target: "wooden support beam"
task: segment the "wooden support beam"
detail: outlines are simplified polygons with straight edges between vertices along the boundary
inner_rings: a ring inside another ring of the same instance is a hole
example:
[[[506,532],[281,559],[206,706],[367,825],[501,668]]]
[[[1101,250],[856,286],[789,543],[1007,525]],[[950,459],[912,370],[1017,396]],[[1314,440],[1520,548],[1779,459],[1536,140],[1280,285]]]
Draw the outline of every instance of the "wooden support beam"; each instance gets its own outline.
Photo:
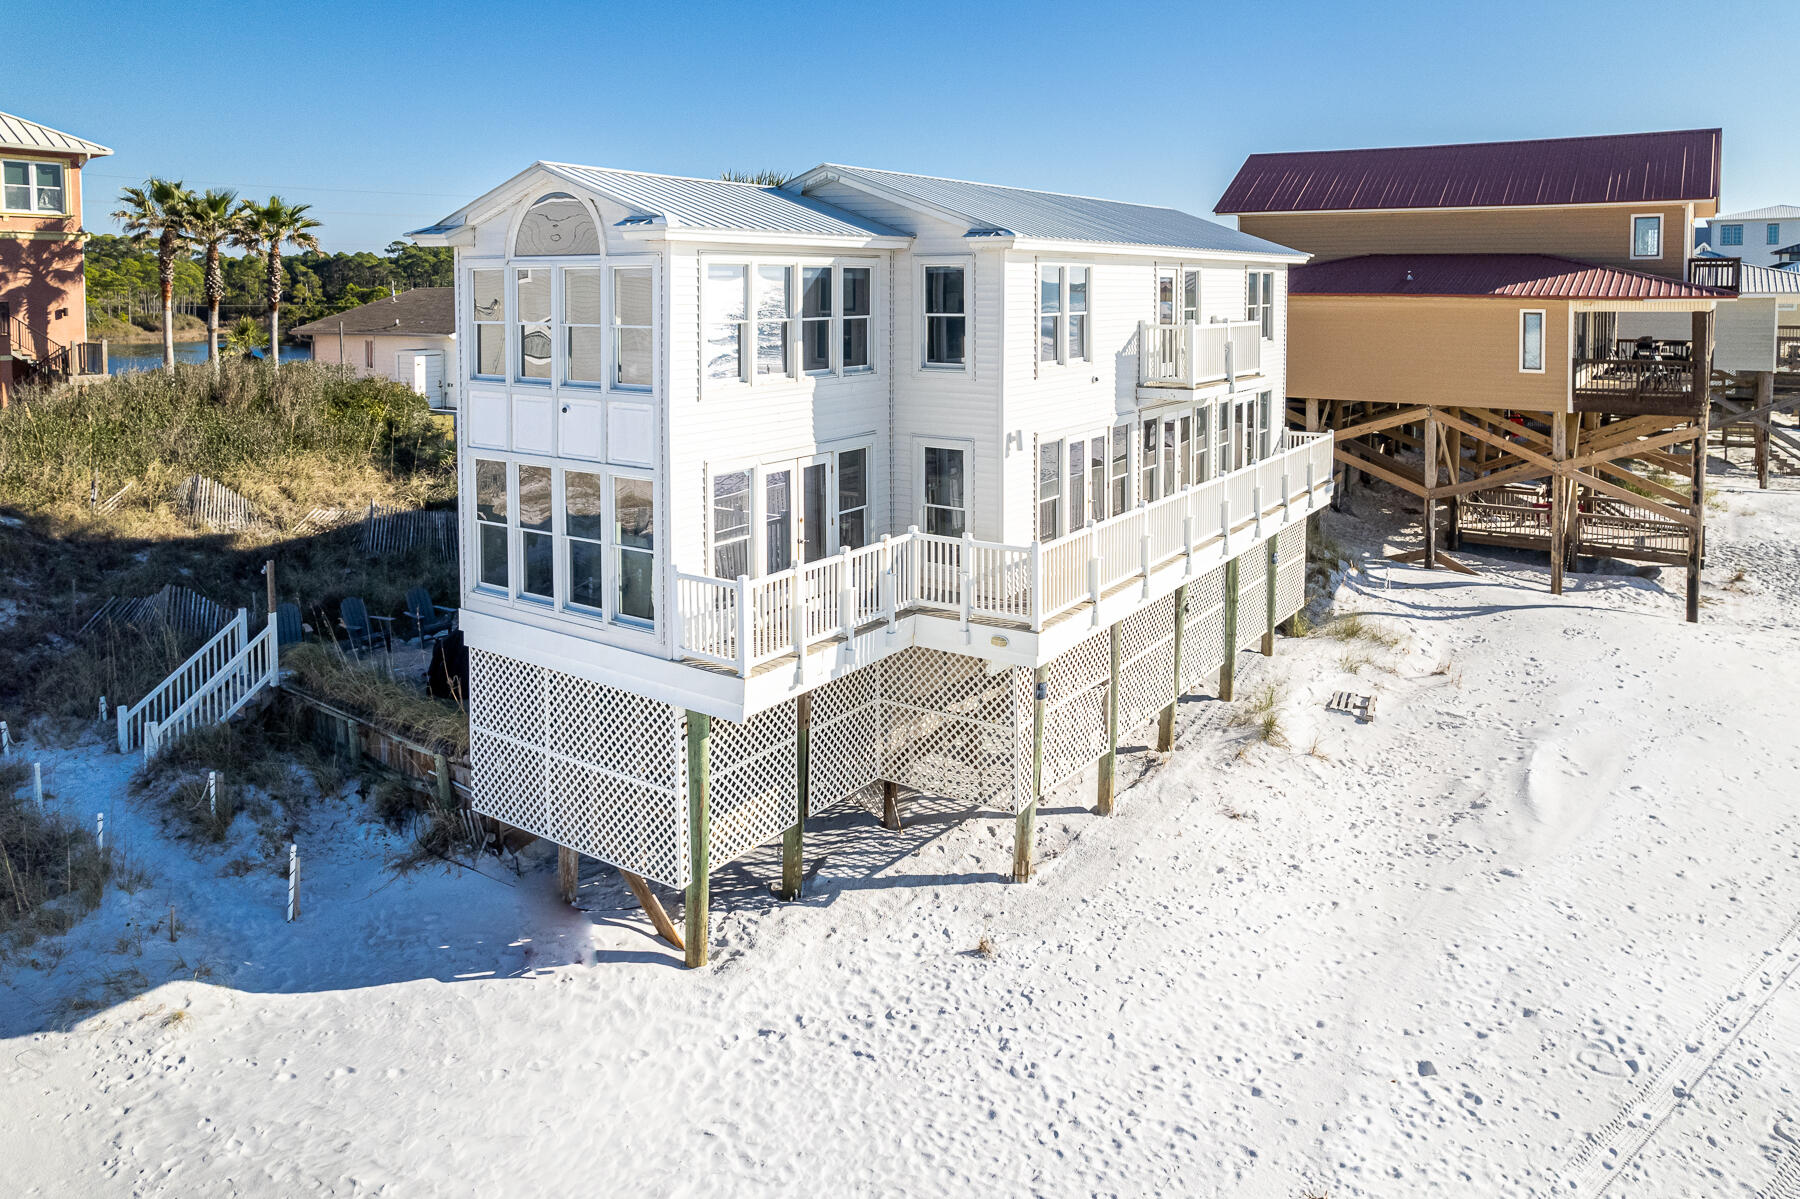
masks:
[[[1397,461],[1353,442],[1334,441],[1334,458],[1350,465],[1356,469],[1380,478],[1414,495],[1423,495],[1423,485],[1419,479],[1406,473]]]
[[[1428,414],[1424,427],[1423,456],[1424,545],[1425,551],[1424,564],[1427,569],[1434,568],[1437,551],[1437,499],[1436,494],[1440,468],[1438,446],[1439,424],[1434,414]]]
[[[1462,465],[1462,430],[1452,427],[1445,430],[1444,436],[1449,482],[1453,485],[1461,481]],[[1452,496],[1448,498],[1447,545],[1452,550],[1460,549],[1460,497]]]
[[[1550,478],[1550,590],[1553,595],[1563,594],[1566,541],[1565,492],[1559,466],[1567,455],[1567,421],[1563,414],[1558,413],[1551,416],[1552,430],[1552,456],[1558,469]]]
[[[1690,459],[1690,512],[1695,522],[1690,528],[1687,570],[1686,618],[1689,623],[1698,623],[1704,552],[1704,511],[1709,429],[1711,404],[1703,403],[1695,426]],[[1705,394],[1704,387],[1711,377],[1712,344],[1714,328],[1714,314],[1710,312],[1695,312],[1692,319],[1692,352],[1695,380],[1701,384],[1701,394]]]
[[[810,782],[810,725],[812,701],[812,692],[804,692],[796,699],[796,806],[794,824],[784,833],[782,882],[778,898],[791,903],[802,898],[805,825],[809,802]]]
[[[579,873],[579,856],[576,851],[566,846],[559,845],[557,851],[557,882],[559,899],[566,904],[575,903]]]
[[[680,932],[642,876],[621,869],[621,874],[640,906],[648,916],[658,935],[677,949],[686,949]]]
[[[1182,694],[1182,654],[1186,625],[1189,584],[1184,583],[1179,585],[1175,594],[1175,624],[1173,650],[1172,682],[1170,700],[1159,715],[1157,750],[1164,753],[1172,752],[1174,741],[1174,730],[1177,707]]]
[[[689,812],[690,876],[685,905],[685,962],[690,969],[708,965],[708,927],[710,852],[710,750],[711,716],[690,709],[687,714],[686,748]]]
[[[1276,537],[1271,537],[1267,542],[1266,569],[1265,624],[1260,647],[1261,653],[1266,657],[1273,657],[1274,651],[1276,619],[1275,615],[1277,588],[1278,552]]]
[[[1224,625],[1224,658],[1220,668],[1217,692],[1219,700],[1230,701],[1234,698],[1235,668],[1237,649],[1237,625],[1239,590],[1239,558],[1232,558],[1225,564],[1223,621]]]
[[[1110,649],[1110,671],[1105,703],[1106,711],[1107,747],[1100,760],[1098,774],[1096,812],[1103,816],[1111,815],[1115,807],[1117,751],[1119,739],[1119,696],[1121,677],[1122,621],[1113,623],[1109,631]]]
[[[1034,669],[1033,688],[1033,748],[1032,793],[1028,803],[1016,817],[1013,881],[1020,883],[1028,882],[1032,876],[1035,833],[1035,815],[1043,793],[1043,758],[1044,730],[1047,700],[1047,667],[1039,666]]]
[[[1422,407],[1414,407],[1390,413],[1380,417],[1367,420],[1349,426],[1339,427],[1335,430],[1337,439],[1346,440],[1389,429],[1401,425],[1416,422],[1426,417],[1429,409]]]
[[[1770,437],[1770,422],[1765,410],[1772,405],[1774,388],[1774,372],[1764,371],[1756,373],[1756,391],[1755,404],[1758,409],[1764,409],[1765,413],[1757,418],[1754,432],[1755,440],[1755,467],[1758,477],[1759,489],[1767,490],[1769,483],[1770,461],[1769,443]]]
[[[900,831],[902,827],[898,810],[898,784],[890,780],[883,780],[883,813],[882,822],[884,827],[892,831]]]

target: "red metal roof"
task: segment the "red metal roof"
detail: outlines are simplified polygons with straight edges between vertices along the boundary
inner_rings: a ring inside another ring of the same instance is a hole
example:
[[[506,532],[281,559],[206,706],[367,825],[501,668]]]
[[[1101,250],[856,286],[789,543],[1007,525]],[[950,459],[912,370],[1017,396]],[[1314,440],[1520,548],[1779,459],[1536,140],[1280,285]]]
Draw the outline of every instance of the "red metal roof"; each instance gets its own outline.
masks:
[[[1629,270],[1591,264],[1556,256],[1521,254],[1408,254],[1361,256],[1290,268],[1288,276],[1290,295],[1345,295],[1519,297],[1570,299],[1735,299],[1734,293]]]
[[[1721,129],[1705,129],[1606,136],[1392,148],[1251,155],[1214,208],[1225,215],[1246,213],[1671,202],[1717,199],[1720,193]]]

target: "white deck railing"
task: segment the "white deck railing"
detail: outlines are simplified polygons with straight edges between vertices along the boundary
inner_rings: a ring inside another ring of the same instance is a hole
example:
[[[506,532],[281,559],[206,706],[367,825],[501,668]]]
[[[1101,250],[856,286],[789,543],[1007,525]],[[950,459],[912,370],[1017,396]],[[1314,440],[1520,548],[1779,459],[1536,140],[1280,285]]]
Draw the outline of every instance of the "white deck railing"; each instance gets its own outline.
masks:
[[[240,710],[265,687],[275,683],[279,668],[277,620],[271,613],[264,628],[192,692],[185,701],[161,719],[148,721],[143,728],[143,745],[145,760],[152,758],[175,740],[196,728],[224,722]],[[238,620],[245,619],[241,609]]]
[[[247,640],[247,612],[240,608],[234,618],[137,703],[116,708],[118,749],[122,753],[130,753],[142,744],[146,725],[165,720],[192,697],[195,692],[213,678],[224,665],[242,652]]]
[[[1214,383],[1261,374],[1261,325],[1256,320],[1207,324],[1186,324],[1168,325],[1140,322],[1139,345],[1139,369],[1141,385],[1197,388]]]
[[[729,580],[685,573],[676,575],[678,655],[719,665],[746,677],[765,664],[791,654],[803,665],[807,647],[839,636],[852,641],[857,630],[877,621],[892,627],[900,613],[911,610],[946,612],[968,625],[983,624],[1040,629],[1047,623],[1137,577],[1149,588],[1151,571],[1175,556],[1221,540],[1225,551],[1262,537],[1264,522],[1305,504],[1332,476],[1332,434],[1285,431],[1280,450],[1264,460],[1051,541],[1018,546],[924,534],[917,530],[766,577]]]

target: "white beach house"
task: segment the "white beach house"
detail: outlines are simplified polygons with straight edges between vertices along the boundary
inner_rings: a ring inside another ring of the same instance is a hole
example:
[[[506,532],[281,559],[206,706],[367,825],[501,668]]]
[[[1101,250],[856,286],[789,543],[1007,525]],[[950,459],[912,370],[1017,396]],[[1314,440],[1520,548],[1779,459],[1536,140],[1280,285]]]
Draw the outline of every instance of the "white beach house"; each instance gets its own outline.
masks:
[[[470,651],[474,807],[495,818],[688,893],[689,961],[704,960],[706,874],[749,849],[787,834],[786,893],[798,892],[803,817],[868,787],[911,788],[1019,814],[1015,877],[1028,877],[1036,797],[1099,759],[1104,812],[1115,742],[1220,674],[1226,695],[1236,650],[1265,640],[1302,603],[1305,517],[1327,499],[1331,436],[1285,429],[1286,269],[1305,255],[1172,209],[825,164],[778,188],[540,162],[413,238],[455,248],[463,566],[461,619]]]

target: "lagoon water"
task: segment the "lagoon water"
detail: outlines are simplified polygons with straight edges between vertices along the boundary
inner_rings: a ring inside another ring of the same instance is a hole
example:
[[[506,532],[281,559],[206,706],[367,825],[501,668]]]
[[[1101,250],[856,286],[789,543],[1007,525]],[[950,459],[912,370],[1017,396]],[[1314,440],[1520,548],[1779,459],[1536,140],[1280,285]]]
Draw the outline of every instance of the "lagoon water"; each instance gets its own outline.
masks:
[[[120,345],[109,347],[108,373],[117,374],[129,371],[160,368],[162,364],[161,346],[156,343],[133,343],[128,346]],[[177,341],[175,345],[176,362],[181,363],[196,363],[206,361],[205,341]],[[286,361],[311,359],[310,347],[285,345],[281,348],[281,360]]]

